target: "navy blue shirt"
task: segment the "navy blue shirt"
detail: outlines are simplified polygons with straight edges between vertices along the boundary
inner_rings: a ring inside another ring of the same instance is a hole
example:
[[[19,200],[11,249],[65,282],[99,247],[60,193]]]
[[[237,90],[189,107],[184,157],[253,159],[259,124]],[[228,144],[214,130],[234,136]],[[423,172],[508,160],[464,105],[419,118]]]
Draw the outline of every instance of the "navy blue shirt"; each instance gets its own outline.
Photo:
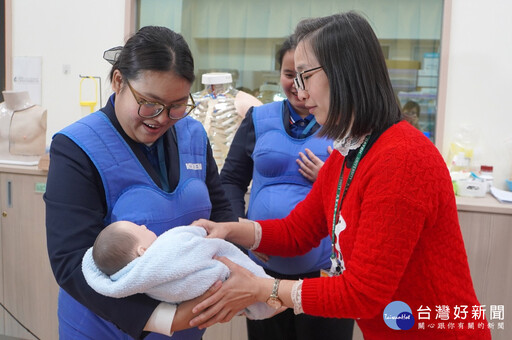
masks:
[[[309,136],[313,132],[310,132],[313,127],[315,132],[318,127],[315,120],[314,115],[310,114],[303,119],[294,109],[291,105],[288,100],[285,101],[289,114],[289,135],[295,138],[300,139]]]

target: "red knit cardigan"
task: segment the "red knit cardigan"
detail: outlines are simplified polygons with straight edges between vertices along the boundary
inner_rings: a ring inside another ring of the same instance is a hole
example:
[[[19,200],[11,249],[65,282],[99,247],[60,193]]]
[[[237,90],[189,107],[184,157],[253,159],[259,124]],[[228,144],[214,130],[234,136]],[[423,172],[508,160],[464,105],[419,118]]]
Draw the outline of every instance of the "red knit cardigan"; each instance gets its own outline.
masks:
[[[344,201],[341,212],[348,226],[340,235],[339,241],[346,268],[344,274],[334,278],[305,279],[302,288],[302,305],[305,313],[318,316],[356,319],[366,339],[422,339],[428,337],[439,339],[490,339],[486,318],[473,319],[472,306],[480,306],[474,290],[459,224],[453,188],[447,167],[442,157],[431,141],[406,122],[401,122],[386,130],[371,147],[360,162]],[[320,240],[331,232],[336,189],[344,157],[335,150],[323,166],[309,195],[284,219],[259,221],[262,227],[262,239],[258,251],[271,255],[292,256],[304,253],[319,244]],[[392,301],[403,301],[411,308],[415,323],[411,330],[393,330],[383,320],[383,309]],[[439,305],[449,309],[449,320],[443,320],[435,313]],[[456,307],[468,306],[465,319],[454,317]],[[346,168],[343,183],[345,185],[349,172]],[[425,317],[427,308],[431,310],[429,320]]]

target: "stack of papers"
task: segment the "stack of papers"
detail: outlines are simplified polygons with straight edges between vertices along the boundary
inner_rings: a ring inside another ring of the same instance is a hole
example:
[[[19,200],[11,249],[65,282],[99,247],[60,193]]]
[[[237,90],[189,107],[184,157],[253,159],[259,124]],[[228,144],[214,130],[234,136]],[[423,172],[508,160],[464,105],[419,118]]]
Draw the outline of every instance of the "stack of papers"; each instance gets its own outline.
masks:
[[[512,192],[508,191],[501,190],[494,187],[491,187],[490,190],[492,194],[499,202],[504,203],[512,203]]]

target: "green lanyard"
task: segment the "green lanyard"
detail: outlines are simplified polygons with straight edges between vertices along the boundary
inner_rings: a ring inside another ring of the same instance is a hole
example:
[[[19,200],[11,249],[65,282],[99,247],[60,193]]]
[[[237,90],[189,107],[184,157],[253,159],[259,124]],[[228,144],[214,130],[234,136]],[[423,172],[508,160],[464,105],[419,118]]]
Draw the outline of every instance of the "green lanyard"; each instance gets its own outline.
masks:
[[[339,210],[341,216],[341,209],[344,199],[352,180],[356,170],[359,162],[362,157],[365,148],[371,135],[365,136],[365,138],[357,154],[348,177],[343,193],[340,201],[340,195],[343,179],[344,169],[346,165],[346,156],[344,160],[338,182],[335,203],[333,216],[332,229],[331,245],[332,249],[330,258],[333,264],[336,259],[335,244],[335,230],[337,225],[336,220],[338,209],[338,202],[339,204]],[[337,265],[331,268],[331,273],[335,267],[336,269],[336,274],[340,274],[342,265],[341,260],[338,260]]]

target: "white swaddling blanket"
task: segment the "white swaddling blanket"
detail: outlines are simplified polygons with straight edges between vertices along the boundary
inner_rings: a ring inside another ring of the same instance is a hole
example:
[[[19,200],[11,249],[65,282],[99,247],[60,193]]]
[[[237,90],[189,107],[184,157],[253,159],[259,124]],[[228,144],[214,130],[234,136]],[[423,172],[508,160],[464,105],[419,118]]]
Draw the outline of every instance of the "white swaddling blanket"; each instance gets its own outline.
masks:
[[[203,294],[219,279],[223,281],[229,277],[229,268],[221,262],[213,259],[214,256],[223,256],[244,267],[259,277],[269,277],[262,268],[253,262],[250,258],[234,245],[222,239],[205,238],[206,230],[201,227],[190,226],[174,227],[159,236],[143,255],[135,259],[122,269],[111,276],[105,274],[97,268],[92,256],[92,246],[84,255],[82,263],[82,270],[87,283],[98,293],[111,297],[120,298],[139,293],[144,293],[155,299],[171,303],[177,303],[192,299]],[[272,316],[276,311],[264,303],[259,302],[250,306],[243,311],[249,319],[263,319]]]

